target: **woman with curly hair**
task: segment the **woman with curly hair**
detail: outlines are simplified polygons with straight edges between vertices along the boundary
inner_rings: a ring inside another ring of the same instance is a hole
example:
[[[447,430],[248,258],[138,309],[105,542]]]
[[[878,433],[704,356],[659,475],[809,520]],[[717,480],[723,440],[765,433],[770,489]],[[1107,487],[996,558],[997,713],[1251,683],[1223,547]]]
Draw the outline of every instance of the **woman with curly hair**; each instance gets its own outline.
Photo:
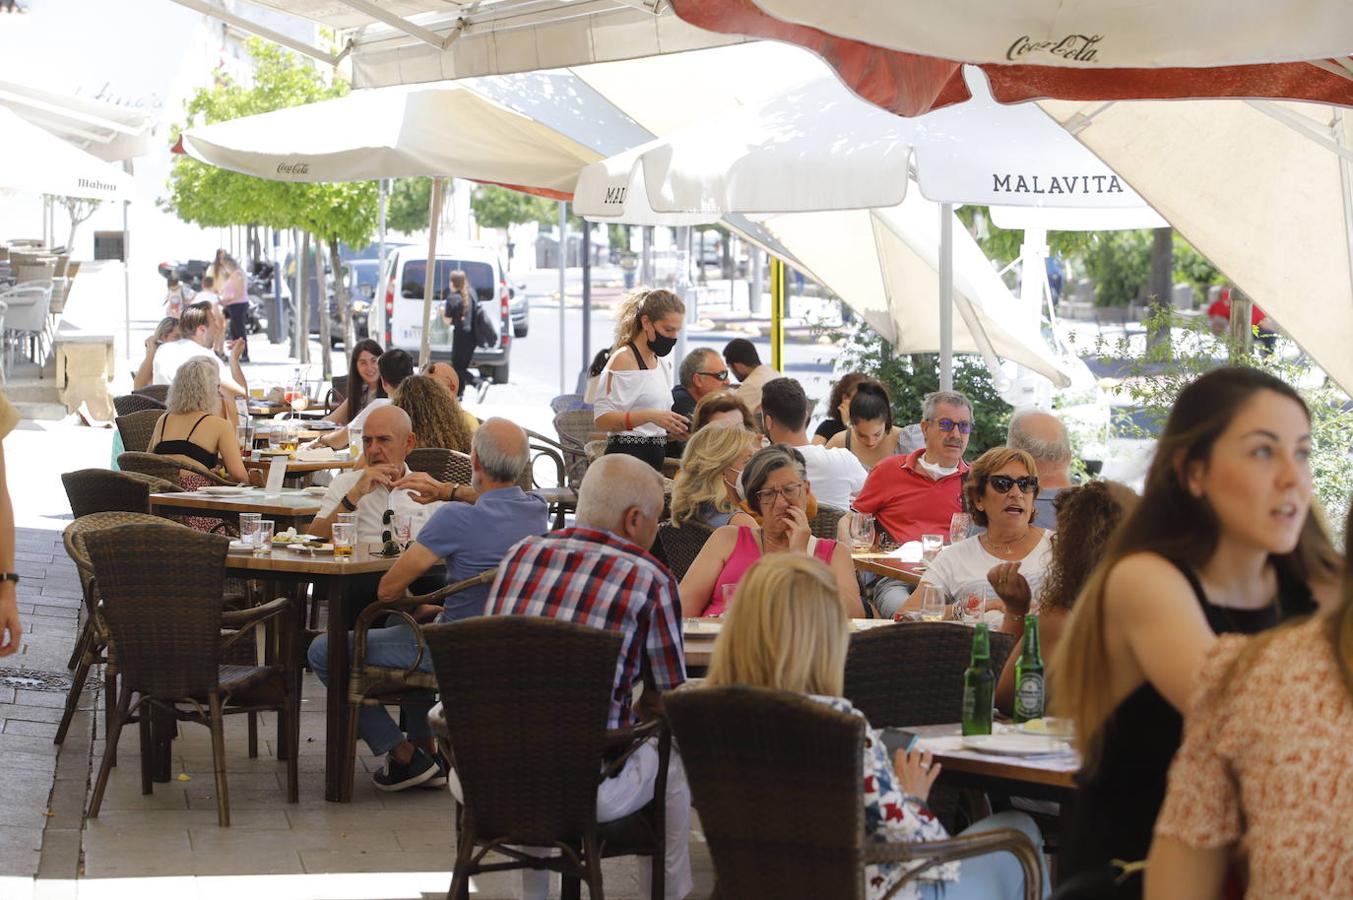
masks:
[[[417,448],[441,448],[470,453],[472,435],[467,427],[461,408],[453,395],[430,377],[421,375],[412,375],[404,380],[393,396],[393,405],[403,409],[409,416],[412,423]]]
[[[1061,490],[1053,501],[1057,527],[1051,538],[1051,558],[1046,571],[1035,611],[1038,616],[1041,651],[1045,659],[1052,655],[1077,596],[1101,558],[1118,524],[1137,502],[1137,495],[1124,485],[1109,481],[1094,481],[1087,484]],[[1025,615],[1031,611],[1032,596],[1028,582],[1018,571],[1019,563],[1004,563],[991,570],[987,577],[1005,604],[1004,620],[999,630],[1015,636],[1019,645],[1008,657],[996,690],[996,706],[1004,713],[1011,714],[1014,694],[1015,666],[1021,655]]]

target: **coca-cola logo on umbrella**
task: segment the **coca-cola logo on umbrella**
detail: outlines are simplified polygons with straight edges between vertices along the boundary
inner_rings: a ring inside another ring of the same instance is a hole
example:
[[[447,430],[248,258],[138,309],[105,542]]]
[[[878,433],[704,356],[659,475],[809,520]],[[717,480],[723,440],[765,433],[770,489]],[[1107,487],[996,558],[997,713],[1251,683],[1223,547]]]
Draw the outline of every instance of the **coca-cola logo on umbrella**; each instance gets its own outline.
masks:
[[[1035,40],[1027,35],[1020,36],[1009,46],[1005,57],[1012,62],[1017,62],[1032,54],[1046,54],[1063,58],[1074,62],[1087,63],[1098,62],[1097,46],[1103,39],[1103,35],[1072,34],[1056,40]]]
[[[305,162],[284,162],[277,164],[276,173],[280,175],[307,175],[309,172],[309,164]]]

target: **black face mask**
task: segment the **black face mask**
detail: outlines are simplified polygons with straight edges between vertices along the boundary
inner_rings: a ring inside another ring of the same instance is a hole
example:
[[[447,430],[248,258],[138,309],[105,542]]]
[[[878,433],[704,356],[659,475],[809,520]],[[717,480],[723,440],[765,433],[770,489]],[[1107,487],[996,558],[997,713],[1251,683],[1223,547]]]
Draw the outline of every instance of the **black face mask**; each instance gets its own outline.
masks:
[[[664,357],[670,354],[677,344],[677,338],[665,336],[655,331],[654,337],[649,340],[649,346],[656,356],[660,357]]]

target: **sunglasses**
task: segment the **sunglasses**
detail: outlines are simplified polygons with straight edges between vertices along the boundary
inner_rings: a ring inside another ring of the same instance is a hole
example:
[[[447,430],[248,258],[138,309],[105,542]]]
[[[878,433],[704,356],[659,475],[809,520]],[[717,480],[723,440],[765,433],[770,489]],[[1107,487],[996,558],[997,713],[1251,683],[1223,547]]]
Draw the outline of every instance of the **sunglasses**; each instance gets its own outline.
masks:
[[[718,372],[706,372],[700,371],[695,374],[714,378],[721,382],[727,382],[729,377],[729,372],[726,370]]]
[[[386,509],[383,514],[382,519],[383,528],[382,539],[383,544],[380,555],[386,557],[399,555],[401,551],[399,544],[393,538],[392,520],[394,515],[392,509]]]
[[[961,421],[956,421],[946,418],[942,418],[937,420],[933,420],[941,432],[947,433],[953,431],[956,427],[961,434],[967,435],[971,433],[974,424],[969,420]]]
[[[1016,478],[1004,475],[993,475],[986,480],[996,491],[1003,494],[1008,492],[1017,485],[1023,493],[1036,492],[1039,486],[1038,476],[1023,476]]]

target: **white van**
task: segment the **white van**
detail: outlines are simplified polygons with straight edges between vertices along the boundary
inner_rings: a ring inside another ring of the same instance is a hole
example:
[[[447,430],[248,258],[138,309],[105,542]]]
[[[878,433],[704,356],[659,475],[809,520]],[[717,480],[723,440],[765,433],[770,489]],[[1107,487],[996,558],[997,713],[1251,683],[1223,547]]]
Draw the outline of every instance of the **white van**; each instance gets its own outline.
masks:
[[[452,241],[438,246],[435,264],[433,307],[430,335],[431,359],[450,361],[452,352],[452,336],[441,315],[450,291],[450,273],[458,269],[464,271],[477,301],[499,324],[499,341],[494,347],[476,347],[471,365],[498,384],[508,383],[512,327],[509,308],[510,292],[496,249],[481,243]],[[427,265],[427,247],[402,246],[393,249],[388,256],[376,302],[370,307],[369,335],[387,349],[398,348],[407,351],[417,359],[421,348],[423,307]]]

